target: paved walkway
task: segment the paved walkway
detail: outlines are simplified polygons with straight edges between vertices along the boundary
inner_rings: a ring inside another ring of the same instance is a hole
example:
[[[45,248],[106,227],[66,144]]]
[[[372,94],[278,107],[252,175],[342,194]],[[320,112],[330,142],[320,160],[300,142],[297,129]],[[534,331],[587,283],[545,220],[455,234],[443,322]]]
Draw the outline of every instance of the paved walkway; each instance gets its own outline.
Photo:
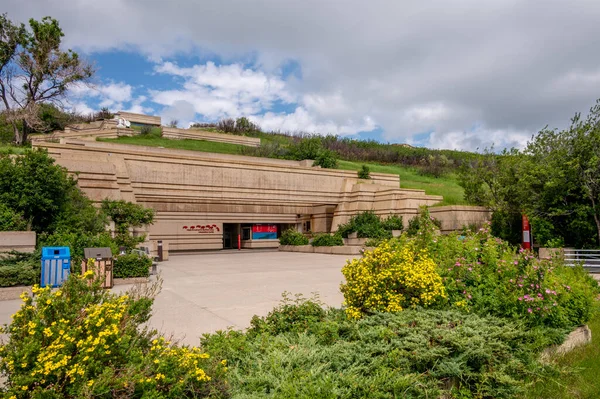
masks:
[[[186,344],[196,345],[201,334],[231,327],[240,329],[248,327],[253,314],[265,315],[278,304],[284,291],[310,296],[312,292],[318,292],[322,301],[331,306],[341,306],[343,298],[338,288],[343,278],[341,270],[348,256],[267,251],[219,251],[221,252],[171,256],[171,260],[159,264],[159,270],[163,278],[163,287],[154,304],[150,325]],[[10,323],[10,317],[20,306],[21,300],[0,301],[0,324]],[[115,291],[126,291],[131,286],[116,286]]]

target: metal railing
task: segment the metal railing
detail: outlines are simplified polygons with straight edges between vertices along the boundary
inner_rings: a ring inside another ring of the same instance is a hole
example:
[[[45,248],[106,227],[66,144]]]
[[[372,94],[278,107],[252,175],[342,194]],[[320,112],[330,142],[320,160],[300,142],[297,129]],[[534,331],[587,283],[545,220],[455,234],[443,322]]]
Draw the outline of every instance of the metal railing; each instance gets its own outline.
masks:
[[[564,249],[564,254],[565,264],[569,266],[581,265],[587,270],[592,273],[600,273],[600,250],[569,249]]]

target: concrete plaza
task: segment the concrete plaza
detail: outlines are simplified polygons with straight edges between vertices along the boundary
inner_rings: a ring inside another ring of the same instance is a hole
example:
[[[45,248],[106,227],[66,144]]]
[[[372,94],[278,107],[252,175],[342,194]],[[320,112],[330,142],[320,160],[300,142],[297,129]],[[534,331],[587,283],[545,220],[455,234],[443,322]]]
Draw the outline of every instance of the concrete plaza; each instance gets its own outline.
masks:
[[[330,306],[341,306],[343,298],[338,288],[343,279],[341,269],[349,256],[252,250],[237,250],[172,256],[168,262],[159,263],[159,271],[163,279],[162,290],[156,299],[150,324],[160,331],[186,344],[197,345],[201,334],[231,327],[241,329],[248,327],[253,315],[265,315],[279,303],[283,292],[301,293],[307,296],[316,291],[324,303]],[[20,306],[21,300],[0,301],[0,324],[10,323],[10,317]],[[113,289],[118,292],[126,291],[132,286],[117,286]]]

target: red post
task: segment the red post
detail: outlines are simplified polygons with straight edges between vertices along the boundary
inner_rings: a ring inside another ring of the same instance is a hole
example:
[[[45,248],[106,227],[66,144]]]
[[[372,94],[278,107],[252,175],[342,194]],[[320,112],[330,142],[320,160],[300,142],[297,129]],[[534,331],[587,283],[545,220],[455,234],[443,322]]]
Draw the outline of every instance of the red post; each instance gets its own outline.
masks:
[[[528,218],[524,213],[522,216],[522,248],[527,250],[531,249],[531,230]]]
[[[241,234],[238,234],[238,250],[241,250]]]

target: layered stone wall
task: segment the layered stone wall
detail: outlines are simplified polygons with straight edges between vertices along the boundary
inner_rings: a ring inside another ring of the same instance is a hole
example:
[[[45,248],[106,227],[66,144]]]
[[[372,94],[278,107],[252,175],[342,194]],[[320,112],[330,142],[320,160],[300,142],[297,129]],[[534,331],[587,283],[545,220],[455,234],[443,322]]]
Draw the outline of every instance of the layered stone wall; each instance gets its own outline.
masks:
[[[0,232],[0,255],[5,252],[15,251],[29,253],[34,252],[36,243],[36,233],[32,231],[8,231],[4,232]]]
[[[428,196],[423,191],[401,189],[398,175],[371,173],[371,180],[359,180],[356,172],[311,167],[312,162],[293,161],[147,147],[71,139],[64,139],[59,142],[34,141],[34,146],[46,148],[58,163],[77,175],[79,185],[93,201],[100,201],[105,198],[136,202],[156,210],[156,221],[148,230],[150,239],[168,242],[172,251],[189,250],[218,249],[223,247],[223,233],[226,224],[265,223],[300,226],[309,221],[313,232],[331,232],[353,215],[363,210],[373,210],[383,216],[391,213],[400,214],[407,220],[416,213],[419,205],[432,205],[443,199],[438,196]],[[461,217],[468,221],[475,219],[462,210],[460,216],[452,217],[440,212],[438,217],[452,221]],[[255,247],[263,244],[253,243],[245,246]],[[454,210],[447,210],[448,215],[452,215]]]
[[[252,147],[259,147],[261,142],[259,138],[248,137],[230,134],[218,133],[195,129],[183,129],[164,127],[162,129],[164,138],[175,139],[181,139],[204,140],[214,142],[218,142],[234,144]]]

